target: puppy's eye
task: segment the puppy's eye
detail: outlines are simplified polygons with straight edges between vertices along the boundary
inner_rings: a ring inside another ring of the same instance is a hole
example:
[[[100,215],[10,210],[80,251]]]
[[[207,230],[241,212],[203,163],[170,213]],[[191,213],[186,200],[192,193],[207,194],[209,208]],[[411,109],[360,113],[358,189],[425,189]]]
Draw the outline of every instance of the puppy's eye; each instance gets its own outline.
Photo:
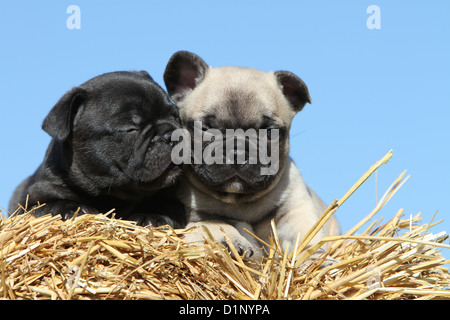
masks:
[[[268,140],[271,140],[273,137],[273,133],[279,130],[280,129],[274,128],[263,128],[260,132],[260,134],[262,134],[266,136]]]
[[[204,121],[190,119],[190,120],[187,121],[187,127],[191,130],[196,130],[201,129],[202,131],[206,131],[210,128],[207,123],[203,122]]]
[[[127,127],[123,127],[119,129],[120,132],[125,133],[132,134],[130,133],[135,133],[139,132],[139,128],[135,126],[125,126]]]

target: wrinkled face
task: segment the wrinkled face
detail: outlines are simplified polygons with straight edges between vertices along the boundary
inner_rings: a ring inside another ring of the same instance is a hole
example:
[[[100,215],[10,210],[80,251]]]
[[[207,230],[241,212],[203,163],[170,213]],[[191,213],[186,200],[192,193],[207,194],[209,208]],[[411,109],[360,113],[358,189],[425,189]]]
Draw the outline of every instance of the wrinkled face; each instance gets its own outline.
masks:
[[[96,185],[106,193],[125,198],[173,185],[180,172],[179,168],[173,165],[171,159],[172,142],[170,138],[173,130],[179,128],[178,110],[159,86],[149,80],[123,76],[116,76],[111,79],[96,82],[87,86],[87,95],[74,119],[72,144],[73,152],[73,161],[94,181]]]
[[[254,195],[270,189],[274,181],[281,175],[289,150],[289,130],[291,121],[295,113],[288,104],[276,82],[275,75],[252,69],[232,67],[212,68],[206,77],[185,100],[179,103],[183,126],[188,129],[192,138],[192,164],[187,166],[185,170],[190,180],[195,184],[214,192],[219,197],[227,197],[232,193],[234,197],[241,198]],[[202,161],[195,161],[195,145],[200,143],[202,150]],[[198,133],[200,129],[202,133],[201,140]]]
[[[169,95],[177,104],[180,109],[180,117],[183,125],[189,132],[191,138],[192,156],[191,163],[183,167],[190,182],[205,192],[232,204],[239,200],[252,201],[272,189],[282,175],[289,150],[289,131],[291,122],[295,114],[303,108],[305,104],[311,102],[307,85],[297,76],[289,71],[264,72],[250,68],[234,67],[210,68],[204,60],[195,54],[187,51],[177,51],[169,60],[164,73],[164,79]]]

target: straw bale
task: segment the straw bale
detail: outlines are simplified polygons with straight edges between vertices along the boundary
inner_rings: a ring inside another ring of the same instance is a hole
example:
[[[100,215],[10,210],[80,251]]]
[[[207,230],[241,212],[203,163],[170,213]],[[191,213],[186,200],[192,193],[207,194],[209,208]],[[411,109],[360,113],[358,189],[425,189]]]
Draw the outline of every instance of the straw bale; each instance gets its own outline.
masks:
[[[203,246],[184,243],[184,234],[196,230],[145,227],[137,226],[134,222],[115,219],[112,211],[103,215],[80,215],[63,222],[60,215],[33,217],[32,212],[0,219],[0,299],[40,299],[44,300],[73,299],[221,299],[245,300],[249,299],[450,299],[450,274],[440,250],[450,250],[450,245],[443,243],[449,238],[446,232],[431,233],[429,229],[438,224],[433,222],[421,224],[420,214],[408,217],[400,210],[385,224],[375,220],[365,229],[361,230],[396,192],[406,180],[403,172],[386,192],[373,211],[344,235],[326,237],[319,245],[309,246],[309,241],[340,206],[370,175],[364,175],[341,200],[333,202],[309,234],[298,241],[292,253],[286,248],[280,248],[273,223],[273,238],[266,244],[267,254],[259,259],[244,260],[228,241],[229,250],[207,235]],[[322,256],[328,255],[339,261],[334,264],[322,268],[322,258],[310,264],[308,259],[323,244],[327,249]],[[388,160],[383,159],[369,170],[373,172]]]

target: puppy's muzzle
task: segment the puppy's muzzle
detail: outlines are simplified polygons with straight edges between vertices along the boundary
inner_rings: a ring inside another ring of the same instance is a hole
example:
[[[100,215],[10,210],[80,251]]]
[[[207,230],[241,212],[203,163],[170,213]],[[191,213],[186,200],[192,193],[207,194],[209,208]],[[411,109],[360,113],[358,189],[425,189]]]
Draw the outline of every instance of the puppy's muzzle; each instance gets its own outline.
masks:
[[[258,145],[252,141],[247,138],[233,138],[235,137],[225,139],[226,152],[225,153],[225,164],[231,164],[235,170],[240,170],[246,167],[250,164],[254,165],[258,164]],[[234,146],[234,149],[229,150],[228,146]]]
[[[168,144],[172,149],[176,143],[176,141],[172,141],[171,136],[172,138],[172,133],[177,129],[181,128],[180,124],[175,121],[160,121],[162,122],[158,123],[157,132],[153,138],[154,142],[158,142]]]

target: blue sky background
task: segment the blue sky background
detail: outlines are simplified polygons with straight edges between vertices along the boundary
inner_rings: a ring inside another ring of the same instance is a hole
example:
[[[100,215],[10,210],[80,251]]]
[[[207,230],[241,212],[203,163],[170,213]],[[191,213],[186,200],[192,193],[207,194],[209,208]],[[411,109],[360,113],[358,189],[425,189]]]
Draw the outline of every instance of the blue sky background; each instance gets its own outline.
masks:
[[[42,121],[51,108],[66,91],[101,73],[122,70],[146,70],[164,87],[162,76],[167,60],[176,50],[190,50],[204,58],[211,66],[230,65],[248,66],[266,71],[289,70],[300,76],[308,84],[313,101],[295,119],[291,132],[291,155],[298,165],[307,183],[328,203],[344,194],[368,168],[390,150],[394,149],[394,158],[378,171],[377,185],[373,176],[336,212],[344,231],[352,227],[375,207],[377,191],[379,198],[398,175],[406,168],[412,177],[377,216],[389,220],[402,207],[408,215],[420,212],[427,223],[438,209],[437,218],[446,221],[432,229],[435,233],[443,230],[450,231],[450,26],[448,22],[450,0],[418,1],[379,0],[237,1],[98,1],[56,1],[10,1],[2,4],[0,10],[0,206],[5,214],[13,189],[41,163],[50,138],[41,128]],[[77,4],[81,10],[81,30],[69,30],[66,25],[68,5]],[[365,12],[369,5],[378,5],[381,10],[381,30],[369,30],[365,22],[371,15]],[[448,250],[443,253],[450,260]]]

